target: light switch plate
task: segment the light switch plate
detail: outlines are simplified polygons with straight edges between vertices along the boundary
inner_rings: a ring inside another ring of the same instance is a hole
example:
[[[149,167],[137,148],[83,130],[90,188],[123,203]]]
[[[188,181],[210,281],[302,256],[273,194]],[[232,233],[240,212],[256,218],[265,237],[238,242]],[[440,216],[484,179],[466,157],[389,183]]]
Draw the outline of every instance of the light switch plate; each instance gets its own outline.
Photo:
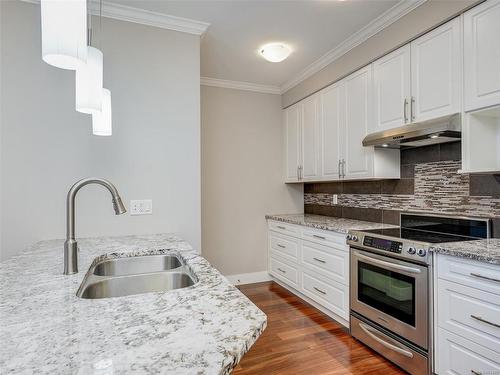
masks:
[[[152,200],[131,200],[130,203],[130,214],[133,215],[151,215],[152,213]]]

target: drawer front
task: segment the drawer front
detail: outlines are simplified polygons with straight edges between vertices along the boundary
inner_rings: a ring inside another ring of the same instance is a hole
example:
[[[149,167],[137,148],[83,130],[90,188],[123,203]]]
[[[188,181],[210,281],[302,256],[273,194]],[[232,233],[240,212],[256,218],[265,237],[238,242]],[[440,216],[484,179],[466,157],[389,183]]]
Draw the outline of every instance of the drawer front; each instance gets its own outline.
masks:
[[[500,265],[492,265],[476,261],[469,260],[462,258],[447,256],[438,253],[437,259],[438,267],[438,277],[444,279],[482,290],[500,295]]]
[[[288,265],[280,260],[276,259],[275,257],[271,257],[270,262],[270,270],[271,274],[284,282],[298,288],[298,271],[296,267]]]
[[[439,326],[493,350],[500,354],[500,299],[498,295],[440,279],[438,282],[438,322]]]
[[[302,239],[318,243],[323,245],[332,247],[348,252],[348,247],[346,243],[346,234],[342,234],[333,232],[317,230],[310,228],[302,228]]]
[[[438,332],[437,367],[437,373],[440,375],[451,374],[455,375],[493,374],[500,373],[500,355],[492,351],[485,347],[476,344],[460,336],[454,334],[444,329],[440,328]]]
[[[349,285],[349,280],[348,274],[349,266],[349,254],[339,250],[326,247],[321,245],[306,241],[302,241],[302,264],[312,270],[336,281],[344,285]]]
[[[287,235],[291,235],[296,237],[300,237],[300,228],[297,226],[277,221],[270,220],[268,223],[268,226],[270,230]]]
[[[291,237],[287,237],[270,232],[269,237],[269,245],[272,252],[280,256],[284,257],[289,258],[294,261],[297,261],[298,254],[299,240]]]
[[[347,286],[333,281],[326,282],[322,281],[308,273],[307,271],[302,271],[302,292],[309,297],[337,314],[341,317],[347,320],[349,319],[349,305],[348,300],[349,294],[349,290]]]

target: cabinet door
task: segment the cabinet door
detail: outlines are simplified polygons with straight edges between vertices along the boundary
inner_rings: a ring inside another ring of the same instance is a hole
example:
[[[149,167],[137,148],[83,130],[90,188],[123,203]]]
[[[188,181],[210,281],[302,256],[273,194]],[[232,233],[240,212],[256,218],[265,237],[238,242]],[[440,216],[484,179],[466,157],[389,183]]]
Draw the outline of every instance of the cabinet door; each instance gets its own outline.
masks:
[[[340,132],[343,119],[343,110],[342,103],[344,88],[343,82],[339,82],[339,84],[335,84],[320,92],[320,124],[321,130],[320,134],[321,142],[321,161],[322,169],[321,178],[325,180],[334,180],[339,178],[339,168],[341,156],[340,149],[341,136]]]
[[[489,0],[470,10],[464,14],[464,60],[465,82],[464,86],[465,92],[465,110],[469,111],[484,107],[500,104],[500,1],[494,0]]]
[[[285,177],[287,182],[294,182],[298,181],[299,175],[298,171],[299,161],[301,157],[300,153],[301,141],[300,137],[301,129],[301,111],[302,105],[299,103],[287,108],[284,112],[284,121],[285,143]]]
[[[345,178],[360,178],[373,176],[373,165],[374,151],[373,147],[363,147],[362,141],[369,132],[370,128],[371,114],[371,82],[372,84],[371,65],[361,69],[345,79],[345,102],[344,106],[345,110],[345,118],[344,125],[342,130],[343,136],[342,154],[345,161],[343,173]]]
[[[314,180],[318,179],[320,174],[319,163],[319,142],[320,144],[319,135],[320,130],[319,123],[319,95],[314,95],[303,101],[302,113],[302,163],[299,165],[302,167],[301,171],[302,179],[307,180]]]
[[[461,37],[460,19],[456,18],[419,38],[411,43],[411,68],[412,80],[411,84],[412,98],[412,108],[411,113],[412,121],[421,121],[460,112],[461,84]]]
[[[410,85],[411,76],[410,73],[410,46],[407,45],[381,58],[373,63],[374,85],[373,95],[374,97],[374,118],[375,118],[373,130],[374,132],[398,127],[410,122],[409,115]]]

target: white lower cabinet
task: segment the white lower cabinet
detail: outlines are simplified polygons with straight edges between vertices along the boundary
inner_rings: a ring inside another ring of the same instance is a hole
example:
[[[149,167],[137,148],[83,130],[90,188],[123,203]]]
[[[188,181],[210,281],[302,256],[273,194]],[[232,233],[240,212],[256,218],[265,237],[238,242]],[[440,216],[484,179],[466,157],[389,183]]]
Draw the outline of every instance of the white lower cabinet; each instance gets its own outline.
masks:
[[[348,327],[349,323],[349,249],[346,243],[345,234],[294,225],[270,220],[268,226],[269,273],[278,281],[300,297],[313,304],[342,324]]]
[[[435,373],[440,374],[482,374],[500,372],[500,266],[492,265],[462,258],[452,257],[438,254],[436,258],[437,268],[435,295],[436,314],[435,321]]]

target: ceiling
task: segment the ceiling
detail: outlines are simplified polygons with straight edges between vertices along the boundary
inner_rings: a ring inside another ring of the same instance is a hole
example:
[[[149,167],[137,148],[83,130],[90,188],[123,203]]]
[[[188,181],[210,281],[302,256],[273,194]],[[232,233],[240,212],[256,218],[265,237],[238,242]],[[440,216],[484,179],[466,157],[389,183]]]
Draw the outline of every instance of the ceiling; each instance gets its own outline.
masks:
[[[299,75],[311,64],[332,50],[339,47],[346,40],[399,3],[399,0],[349,0],[345,1],[333,0],[281,1],[277,0],[261,1],[254,0],[218,1],[207,0],[203,1],[133,0],[113,0],[114,3],[211,23],[201,42],[201,75],[204,77],[282,87]],[[287,42],[294,50],[288,59],[280,63],[268,62],[258,55],[257,51],[260,45],[274,41]]]

